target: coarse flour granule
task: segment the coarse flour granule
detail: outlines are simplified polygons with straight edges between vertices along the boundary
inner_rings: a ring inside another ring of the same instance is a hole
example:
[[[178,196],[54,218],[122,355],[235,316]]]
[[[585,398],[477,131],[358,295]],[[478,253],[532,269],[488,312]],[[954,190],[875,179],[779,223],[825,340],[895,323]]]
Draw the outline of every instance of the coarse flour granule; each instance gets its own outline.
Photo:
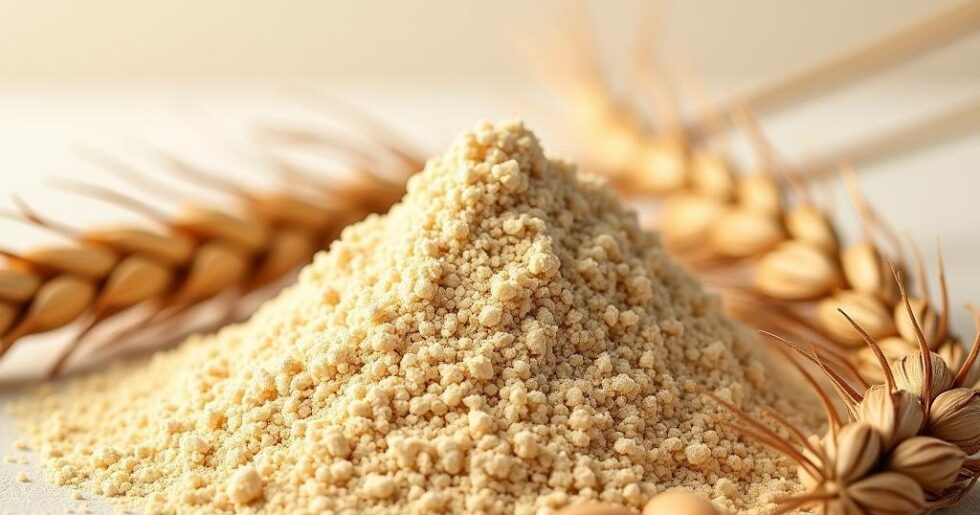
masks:
[[[673,487],[688,487],[729,511],[761,511],[774,497],[796,491],[795,470],[789,463],[715,425],[723,411],[702,393],[707,390],[744,407],[761,404],[790,412],[788,392],[753,353],[754,339],[724,319],[717,300],[669,259],[656,235],[643,231],[611,190],[563,161],[546,158],[535,136],[519,123],[483,124],[461,136],[443,157],[432,159],[409,183],[407,196],[388,213],[346,228],[341,239],[303,271],[298,282],[242,324],[225,328],[213,336],[191,338],[177,349],[72,381],[62,388],[33,395],[15,407],[43,458],[50,481],[123,499],[149,513],[545,513],[582,500],[599,499],[638,508],[654,493]]]

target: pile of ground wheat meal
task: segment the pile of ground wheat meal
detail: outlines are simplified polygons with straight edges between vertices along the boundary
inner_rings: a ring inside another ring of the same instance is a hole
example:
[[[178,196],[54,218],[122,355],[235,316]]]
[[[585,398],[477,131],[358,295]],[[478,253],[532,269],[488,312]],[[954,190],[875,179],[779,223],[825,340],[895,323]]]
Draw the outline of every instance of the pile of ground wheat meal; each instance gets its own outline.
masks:
[[[432,160],[410,182],[406,198],[389,213],[346,228],[341,239],[303,271],[298,283],[264,306],[248,322],[188,340],[178,349],[76,380],[55,391],[42,392],[14,407],[42,455],[50,481],[125,499],[146,512],[391,513],[544,513],[586,499],[600,499],[639,508],[655,492],[686,486],[730,511],[761,511],[773,497],[797,490],[794,469],[786,462],[714,425],[721,410],[701,393],[705,389],[741,405],[763,404],[790,412],[787,391],[752,352],[753,336],[723,319],[718,301],[669,259],[656,235],[640,230],[635,217],[602,182],[579,174],[566,161],[546,159],[535,136],[519,123],[483,124],[461,136],[445,156]]]

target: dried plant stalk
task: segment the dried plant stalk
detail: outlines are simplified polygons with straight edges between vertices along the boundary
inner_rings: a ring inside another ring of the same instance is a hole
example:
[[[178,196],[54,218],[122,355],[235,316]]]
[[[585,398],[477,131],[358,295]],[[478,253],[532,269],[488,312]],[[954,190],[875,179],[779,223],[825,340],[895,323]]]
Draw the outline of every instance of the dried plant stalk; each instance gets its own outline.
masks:
[[[849,170],[843,173],[864,230],[859,242],[841,241],[833,213],[819,205],[801,170],[787,166],[744,107],[719,108],[699,91],[694,95],[711,112],[725,112],[752,144],[763,169],[739,170],[727,154],[724,141],[695,141],[678,131],[681,106],[662,101],[656,102],[655,117],[644,117],[645,110],[630,97],[613,95],[595,62],[578,63],[579,80],[561,84],[573,100],[574,115],[588,137],[586,150],[594,168],[606,174],[626,197],[662,201],[661,213],[654,221],[671,250],[725,296],[732,314],[750,325],[814,342],[825,353],[839,354],[873,381],[882,381],[880,370],[853,329],[836,313],[842,307],[876,339],[889,338],[887,358],[896,360],[917,348],[910,315],[901,304],[888,267],[891,262],[901,271],[913,265],[920,271],[912,312],[922,326],[930,347],[956,367],[966,348],[948,329],[948,296],[940,262],[939,280],[941,289],[938,303],[931,297],[918,250],[913,246],[914,262],[907,262],[905,246],[864,198]],[[664,68],[648,53],[635,59],[650,70]],[[674,91],[653,91],[655,98],[679,98]],[[646,81],[660,88],[668,88],[669,80]],[[669,174],[663,174],[663,163],[672,163]],[[698,83],[693,77],[686,77],[688,83]]]
[[[170,322],[210,299],[229,294],[232,301],[268,287],[310,260],[315,252],[328,246],[344,226],[370,213],[384,211],[402,195],[406,177],[421,165],[421,158],[412,157],[407,149],[399,149],[398,162],[387,170],[393,178],[382,177],[362,166],[348,183],[323,183],[303,176],[304,185],[319,193],[315,200],[284,192],[258,193],[243,191],[173,156],[164,156],[184,177],[233,194],[239,202],[238,210],[221,210],[203,205],[188,204],[177,217],[168,218],[152,211],[152,218],[164,231],[129,226],[77,231],[42,217],[20,202],[21,212],[7,215],[57,233],[71,241],[67,244],[19,251],[3,251],[7,263],[0,271],[0,357],[23,337],[56,329],[85,318],[80,330],[54,363],[49,373],[57,375],[93,328],[115,315],[141,305],[148,313],[130,329],[134,331]],[[139,201],[104,188],[85,188],[87,195],[130,207],[140,208]],[[383,154],[391,149],[345,147],[341,150]]]

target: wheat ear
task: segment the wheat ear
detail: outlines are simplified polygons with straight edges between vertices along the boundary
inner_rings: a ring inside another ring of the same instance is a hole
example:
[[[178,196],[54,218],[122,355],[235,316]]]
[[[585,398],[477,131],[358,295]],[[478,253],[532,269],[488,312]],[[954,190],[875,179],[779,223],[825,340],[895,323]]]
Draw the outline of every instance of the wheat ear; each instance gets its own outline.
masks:
[[[3,250],[7,265],[0,269],[0,357],[24,337],[56,329],[81,320],[81,328],[54,363],[49,373],[58,375],[92,330],[111,317],[143,305],[146,313],[128,332],[170,322],[212,298],[227,294],[232,301],[269,286],[310,260],[315,252],[326,247],[346,225],[370,213],[384,211],[401,196],[406,177],[421,161],[404,151],[398,164],[387,169],[390,179],[361,168],[349,180],[329,182],[284,166],[278,172],[294,182],[300,180],[317,195],[313,200],[284,191],[259,193],[246,191],[171,154],[163,153],[158,156],[176,175],[201,186],[221,190],[236,197],[237,210],[223,210],[196,204],[186,205],[177,216],[169,217],[132,197],[104,187],[69,181],[66,187],[87,196],[135,210],[161,228],[157,230],[135,225],[81,231],[44,218],[21,201],[19,213],[11,215],[68,239],[68,244],[19,251]],[[355,149],[348,146],[341,149],[371,156],[371,147]],[[118,167],[121,163],[102,159],[103,166]]]
[[[729,109],[731,119],[752,144],[761,166],[757,171],[739,170],[718,140],[696,144],[678,137],[678,132],[650,129],[666,124],[644,119],[642,109],[632,106],[631,99],[612,95],[609,89],[589,86],[606,83],[594,65],[579,65],[591,73],[580,81],[563,84],[571,93],[583,131],[593,136],[588,151],[593,163],[627,198],[658,199],[663,206],[653,225],[662,232],[665,243],[703,278],[708,285],[723,291],[736,318],[773,332],[798,331],[817,344],[825,355],[841,354],[871,380],[883,380],[875,357],[837,312],[842,307],[873,336],[879,340],[890,361],[916,350],[916,334],[887,267],[889,260],[902,270],[911,264],[920,271],[917,291],[912,294],[913,315],[919,319],[930,347],[956,367],[966,354],[963,342],[948,331],[948,296],[940,262],[940,302],[932,301],[918,249],[912,244],[913,262],[908,262],[906,246],[865,198],[848,166],[840,167],[863,229],[863,238],[852,242],[842,241],[835,214],[821,204],[804,177],[777,152],[745,106],[736,105]],[[702,112],[719,112],[696,86],[698,101]],[[658,109],[667,112],[667,126],[675,126],[678,107]],[[678,98],[661,92],[658,98]],[[663,89],[668,81],[656,82]]]

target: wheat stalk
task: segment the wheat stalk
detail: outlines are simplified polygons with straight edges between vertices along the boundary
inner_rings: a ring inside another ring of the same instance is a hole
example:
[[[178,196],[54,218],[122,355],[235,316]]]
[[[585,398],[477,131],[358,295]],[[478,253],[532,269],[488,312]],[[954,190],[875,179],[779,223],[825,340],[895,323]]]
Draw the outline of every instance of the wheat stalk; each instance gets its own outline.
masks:
[[[237,210],[223,210],[203,205],[187,204],[176,217],[159,212],[136,199],[104,187],[69,181],[67,189],[138,211],[163,229],[156,230],[140,226],[123,226],[81,230],[44,218],[20,200],[16,212],[3,215],[58,234],[71,243],[20,251],[2,250],[7,265],[0,269],[0,357],[22,338],[81,321],[81,328],[49,369],[52,376],[59,374],[88,335],[105,321],[140,306],[145,309],[142,317],[108,343],[121,341],[132,332],[170,323],[209,300],[225,295],[230,310],[235,301],[270,286],[310,260],[313,254],[329,245],[346,225],[374,212],[383,212],[402,196],[406,177],[422,164],[406,147],[390,142],[361,147],[327,138],[321,131],[318,139],[298,138],[304,132],[292,132],[286,143],[328,147],[359,155],[360,167],[345,181],[326,182],[279,163],[278,172],[293,184],[298,182],[318,195],[312,199],[285,191],[249,192],[172,154],[158,154],[178,176],[199,185],[229,193],[237,200]],[[138,174],[117,161],[98,154],[91,159],[139,183]],[[376,155],[395,154],[397,163],[387,169],[388,177],[376,173],[381,165],[371,162]],[[141,183],[150,190],[158,185]]]
[[[848,370],[846,374],[856,378],[862,372],[871,380],[882,381],[876,359],[836,311],[843,306],[873,336],[880,339],[890,360],[898,359],[916,348],[912,325],[889,278],[888,262],[902,269],[912,266],[919,271],[918,291],[912,303],[916,314],[923,322],[930,347],[956,368],[966,354],[964,344],[948,331],[948,297],[941,259],[939,272],[940,296],[938,302],[931,299],[918,248],[911,244],[913,260],[907,259],[905,245],[869,204],[847,166],[842,173],[864,228],[860,241],[843,242],[833,213],[818,202],[805,173],[788,165],[764,135],[747,108],[738,105],[725,109],[708,99],[695,75],[686,72],[682,78],[700,106],[700,125],[725,126],[732,120],[753,145],[762,170],[737,170],[724,139],[694,143],[679,129],[684,125],[675,94],[664,77],[652,78],[651,67],[659,66],[645,48],[633,60],[635,82],[653,87],[655,118],[643,117],[644,110],[632,99],[640,85],[628,86],[628,94],[614,95],[594,58],[589,62],[571,62],[578,80],[560,82],[572,101],[573,115],[588,138],[586,148],[592,169],[606,174],[625,196],[643,201],[656,199],[662,206],[654,221],[668,247],[698,273],[705,282],[725,295],[732,315],[752,325],[817,343],[829,361]],[[588,25],[580,22],[568,39],[581,46],[588,43]],[[593,56],[593,52],[585,49],[574,56]]]

